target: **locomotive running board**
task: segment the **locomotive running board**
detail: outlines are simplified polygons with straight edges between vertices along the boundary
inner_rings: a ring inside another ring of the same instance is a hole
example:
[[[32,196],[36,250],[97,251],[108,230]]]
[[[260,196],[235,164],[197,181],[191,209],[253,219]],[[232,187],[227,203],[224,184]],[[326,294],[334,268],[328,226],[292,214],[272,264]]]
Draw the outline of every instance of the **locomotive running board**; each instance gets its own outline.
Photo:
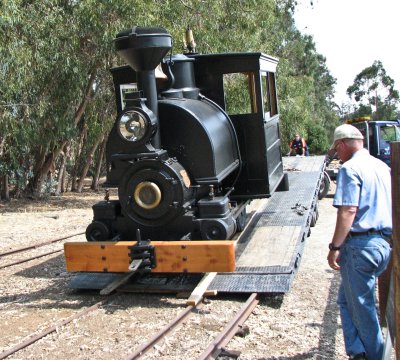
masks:
[[[233,272],[235,269],[235,242],[226,240],[222,241],[152,241],[150,244],[155,247],[156,267],[150,272],[155,273],[193,273],[216,272]],[[131,246],[137,245],[135,241],[120,241],[118,242],[72,242],[64,244],[64,249],[67,271],[73,272],[125,273],[130,271],[129,266],[132,260],[129,255]]]

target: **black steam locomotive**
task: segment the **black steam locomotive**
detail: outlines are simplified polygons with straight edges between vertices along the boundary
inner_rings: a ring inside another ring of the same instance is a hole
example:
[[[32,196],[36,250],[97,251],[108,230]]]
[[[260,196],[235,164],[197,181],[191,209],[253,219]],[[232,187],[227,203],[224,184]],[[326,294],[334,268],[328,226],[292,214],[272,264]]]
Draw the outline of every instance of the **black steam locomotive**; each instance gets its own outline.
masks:
[[[87,229],[86,236],[88,241],[119,240],[134,240],[138,237],[154,240],[188,239],[219,240],[228,239],[243,228],[247,205],[251,199],[269,197],[274,191],[287,185],[283,172],[279,130],[275,75],[277,60],[261,53],[232,53],[201,55],[194,53],[166,56],[173,46],[170,34],[162,28],[134,27],[118,34],[115,40],[116,49],[129,65],[112,69],[117,103],[118,115],[109,137],[106,150],[107,168],[106,187],[117,187],[119,200],[106,200],[93,205],[94,219]]]

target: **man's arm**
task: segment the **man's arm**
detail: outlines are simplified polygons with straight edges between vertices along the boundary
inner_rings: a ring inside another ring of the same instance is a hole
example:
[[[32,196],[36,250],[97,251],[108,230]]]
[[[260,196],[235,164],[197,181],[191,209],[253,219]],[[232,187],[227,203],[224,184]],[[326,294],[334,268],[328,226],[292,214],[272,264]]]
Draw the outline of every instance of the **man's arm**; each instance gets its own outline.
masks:
[[[306,148],[306,144],[304,139],[302,137],[302,155],[305,156]]]
[[[289,144],[289,154],[287,155],[291,155],[293,151],[293,140],[291,140]]]
[[[337,217],[335,229],[333,237],[331,242],[333,246],[338,247],[342,246],[350,230],[355,218],[356,212],[357,214],[358,207],[354,206],[340,206],[337,213]],[[339,255],[340,254],[339,250],[334,251],[330,250],[327,258],[329,263],[330,267],[335,270],[341,269],[338,263]]]

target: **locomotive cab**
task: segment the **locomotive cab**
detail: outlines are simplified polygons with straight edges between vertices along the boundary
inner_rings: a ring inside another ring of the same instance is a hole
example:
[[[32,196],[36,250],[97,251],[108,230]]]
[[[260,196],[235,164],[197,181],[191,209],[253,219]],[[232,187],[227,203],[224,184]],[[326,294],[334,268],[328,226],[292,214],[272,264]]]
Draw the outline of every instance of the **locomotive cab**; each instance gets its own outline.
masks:
[[[270,197],[283,180],[283,168],[279,127],[279,118],[275,76],[278,60],[262,53],[229,53],[227,54],[195,55],[191,56],[196,59],[195,66],[196,82],[202,93],[220,106],[230,117],[234,125],[238,138],[242,162],[242,169],[231,198],[240,199],[249,199]]]
[[[171,37],[164,29],[134,27],[118,34],[115,42],[117,51],[129,65],[112,69],[116,98],[118,115],[109,137],[106,150],[107,168],[107,181],[105,186],[118,188],[118,200],[106,200],[93,206],[94,220],[87,228],[86,236],[89,241],[100,241],[115,238],[122,240],[135,240],[139,235],[152,240],[189,239],[220,240],[229,239],[243,227],[246,206],[251,199],[269,197],[283,180],[283,169],[280,149],[279,122],[275,80],[277,60],[260,53],[197,55],[177,55],[165,57],[172,45]],[[167,80],[157,81],[155,69],[161,63]]]

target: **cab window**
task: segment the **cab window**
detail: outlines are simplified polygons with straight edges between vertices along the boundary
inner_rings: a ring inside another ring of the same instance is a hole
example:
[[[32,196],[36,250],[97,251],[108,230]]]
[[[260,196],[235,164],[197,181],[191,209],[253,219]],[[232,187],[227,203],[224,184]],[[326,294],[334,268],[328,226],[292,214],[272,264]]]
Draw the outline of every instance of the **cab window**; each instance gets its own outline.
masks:
[[[268,118],[278,114],[278,110],[277,101],[276,91],[275,74],[270,72],[262,72],[261,76],[262,78],[262,88],[264,105],[264,109],[265,117]]]
[[[400,127],[395,125],[382,125],[379,129],[379,153],[385,155],[389,155],[390,153],[390,142],[396,141],[400,141]]]
[[[229,115],[246,114],[256,113],[257,109],[254,73],[250,72],[246,73],[233,73],[223,74],[223,83],[225,102],[225,107],[226,111]]]

